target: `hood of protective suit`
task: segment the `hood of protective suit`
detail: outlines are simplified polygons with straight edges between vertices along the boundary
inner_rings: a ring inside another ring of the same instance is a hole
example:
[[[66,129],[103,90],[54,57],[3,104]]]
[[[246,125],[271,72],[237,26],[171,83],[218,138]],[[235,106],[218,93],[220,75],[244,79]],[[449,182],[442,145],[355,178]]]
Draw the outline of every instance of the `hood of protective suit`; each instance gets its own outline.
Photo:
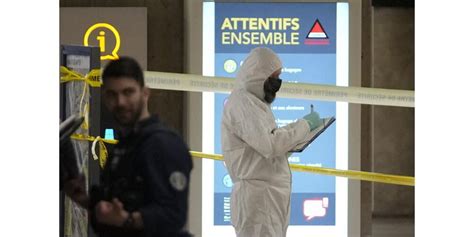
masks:
[[[259,98],[260,100],[264,101],[264,83],[266,79],[276,71],[281,68],[282,68],[282,64],[279,58],[271,49],[262,47],[253,49],[243,63],[237,75],[236,82],[236,89],[242,88]]]

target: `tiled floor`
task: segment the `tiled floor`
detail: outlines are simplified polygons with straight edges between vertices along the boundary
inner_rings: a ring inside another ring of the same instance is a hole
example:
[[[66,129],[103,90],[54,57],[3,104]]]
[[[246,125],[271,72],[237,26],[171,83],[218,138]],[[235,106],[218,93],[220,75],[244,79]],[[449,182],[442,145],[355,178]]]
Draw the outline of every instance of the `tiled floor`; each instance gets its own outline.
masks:
[[[372,237],[413,237],[415,231],[414,218],[382,218],[378,217],[372,219]]]

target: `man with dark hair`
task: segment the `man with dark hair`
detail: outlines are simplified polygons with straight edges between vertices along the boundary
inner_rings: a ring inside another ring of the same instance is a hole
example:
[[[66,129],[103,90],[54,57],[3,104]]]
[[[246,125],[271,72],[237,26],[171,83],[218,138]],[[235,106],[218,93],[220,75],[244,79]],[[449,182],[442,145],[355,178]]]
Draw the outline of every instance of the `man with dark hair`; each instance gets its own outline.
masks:
[[[102,75],[103,85],[103,100],[105,105],[111,112],[120,126],[119,133],[119,141],[105,166],[101,176],[100,186],[92,188],[89,202],[89,207],[93,228],[102,236],[191,236],[183,230],[187,217],[189,184],[190,172],[192,168],[192,162],[188,148],[179,135],[168,129],[154,116],[150,115],[147,107],[150,90],[144,86],[143,73],[138,63],[133,58],[123,57],[115,61],[111,61],[105,68]]]

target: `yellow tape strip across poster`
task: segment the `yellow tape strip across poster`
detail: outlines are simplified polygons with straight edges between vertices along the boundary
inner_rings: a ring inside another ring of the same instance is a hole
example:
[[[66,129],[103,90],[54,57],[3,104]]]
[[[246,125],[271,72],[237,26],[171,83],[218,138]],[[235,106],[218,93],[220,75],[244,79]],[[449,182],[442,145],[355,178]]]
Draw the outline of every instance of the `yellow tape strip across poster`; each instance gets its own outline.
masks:
[[[378,88],[348,87],[318,84],[296,83],[283,83],[278,95],[279,97],[290,98],[310,99],[314,100],[335,101],[363,104],[392,106],[405,107],[414,107],[415,98],[414,97],[414,91],[406,90],[382,89]],[[215,77],[187,74],[144,71],[145,80],[145,84],[152,89],[177,90],[182,91],[207,92],[230,93],[234,85],[234,78]]]
[[[85,76],[79,73],[69,69],[61,65],[60,69],[61,77],[60,79],[61,83],[62,83],[75,80],[80,80],[87,82],[90,86],[95,87],[99,87],[102,85],[101,76],[101,70],[99,69],[94,69],[92,70],[86,75]]]
[[[337,86],[331,85],[300,83],[284,83],[278,93],[279,97],[286,98],[313,99],[312,100],[334,101],[363,104],[405,107],[414,107],[415,100],[414,91],[408,90],[401,90],[374,88]],[[214,77],[188,74],[146,71],[144,73],[146,85],[153,89],[176,90],[183,91],[206,92],[230,93],[234,85],[234,79],[225,77]],[[84,80],[93,87],[99,87],[103,84],[100,79],[101,73],[101,69],[94,69],[85,76],[61,66],[61,82],[65,82],[73,80]]]
[[[301,165],[290,164],[291,170],[296,171],[303,172],[307,172],[315,174],[326,175],[349,178],[350,179],[362,180],[367,181],[383,183],[410,186],[415,186],[415,178],[407,176],[390,175],[386,174],[370,172],[347,170],[341,170],[329,168],[317,167]],[[223,161],[223,156],[216,154],[211,154],[193,151],[189,151],[192,157],[199,158],[211,159],[221,161]],[[70,137],[77,140],[93,141],[97,139],[100,139],[100,141],[112,144],[116,144],[119,142],[116,140],[109,140],[94,137],[90,136],[85,136],[78,134],[74,134]],[[102,168],[105,164],[107,157],[107,151],[101,151],[100,164]],[[106,149],[104,145],[103,148],[101,144],[101,149]]]
[[[367,181],[383,183],[402,185],[409,186],[415,186],[415,177],[392,175],[369,172],[358,171],[348,170],[341,170],[329,168],[307,166],[301,165],[290,164],[291,170],[295,171],[306,172],[323,175],[327,175]],[[203,158],[216,160],[223,161],[223,156],[221,155],[201,153],[203,152],[190,151],[192,156],[198,158]]]

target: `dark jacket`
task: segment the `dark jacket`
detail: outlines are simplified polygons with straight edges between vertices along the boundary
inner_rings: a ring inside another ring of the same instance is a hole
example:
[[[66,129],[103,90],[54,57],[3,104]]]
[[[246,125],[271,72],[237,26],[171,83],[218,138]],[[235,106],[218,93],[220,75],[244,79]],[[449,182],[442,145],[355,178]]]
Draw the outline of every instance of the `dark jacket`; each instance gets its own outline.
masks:
[[[135,128],[127,134],[119,136],[119,142],[116,146],[112,155],[107,162],[101,177],[101,187],[93,189],[93,199],[91,209],[99,200],[110,200],[116,197],[124,204],[124,208],[129,212],[138,211],[142,214],[144,229],[140,231],[101,225],[95,222],[94,214],[92,220],[94,229],[102,236],[136,236],[157,237],[190,236],[183,229],[187,219],[190,172],[193,166],[189,150],[180,136],[160,123],[157,117],[151,117],[143,121],[139,122]]]

